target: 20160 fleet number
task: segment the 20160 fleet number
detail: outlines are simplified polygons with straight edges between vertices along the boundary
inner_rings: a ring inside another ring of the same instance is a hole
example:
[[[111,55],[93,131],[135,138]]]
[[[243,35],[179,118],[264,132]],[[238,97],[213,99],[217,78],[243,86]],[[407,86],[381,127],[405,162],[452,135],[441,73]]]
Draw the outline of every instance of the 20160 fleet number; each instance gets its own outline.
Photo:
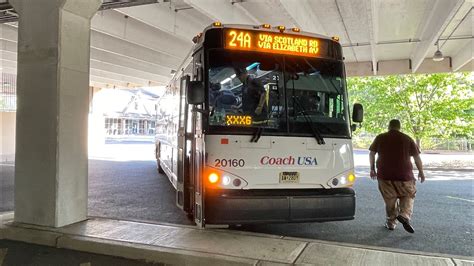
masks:
[[[245,164],[245,160],[243,159],[215,159],[215,167],[243,167]]]

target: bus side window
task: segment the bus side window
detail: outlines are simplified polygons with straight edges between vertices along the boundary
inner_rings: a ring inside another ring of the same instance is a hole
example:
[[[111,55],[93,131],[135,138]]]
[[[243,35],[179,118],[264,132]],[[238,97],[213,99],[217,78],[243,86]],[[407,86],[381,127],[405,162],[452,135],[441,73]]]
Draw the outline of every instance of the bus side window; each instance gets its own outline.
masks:
[[[180,93],[180,104],[179,115],[180,113],[179,126],[180,128],[184,128],[185,126],[185,115],[187,111],[186,100],[186,89],[187,85],[189,82],[189,75],[185,75],[180,78],[180,89],[179,87]]]

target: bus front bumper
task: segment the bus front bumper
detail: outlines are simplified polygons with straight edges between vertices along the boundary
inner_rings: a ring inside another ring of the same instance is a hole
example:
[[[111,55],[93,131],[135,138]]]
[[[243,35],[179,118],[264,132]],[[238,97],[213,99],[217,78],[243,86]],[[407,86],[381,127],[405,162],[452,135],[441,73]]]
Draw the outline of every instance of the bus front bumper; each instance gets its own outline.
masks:
[[[258,223],[291,222],[322,222],[327,221],[350,220],[354,219],[355,209],[355,191],[351,188],[339,188],[337,189],[319,189],[277,190],[224,190],[214,189],[206,190],[205,205],[205,222],[208,224],[235,224]]]

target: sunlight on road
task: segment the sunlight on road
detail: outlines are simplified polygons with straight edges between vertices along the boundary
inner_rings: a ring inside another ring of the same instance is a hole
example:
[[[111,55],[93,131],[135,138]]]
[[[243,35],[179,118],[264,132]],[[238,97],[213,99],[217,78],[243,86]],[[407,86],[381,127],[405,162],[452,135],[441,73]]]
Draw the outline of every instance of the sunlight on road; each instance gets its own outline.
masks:
[[[89,147],[89,159],[103,160],[116,161],[154,161],[155,157],[154,153],[155,151],[155,147],[153,142],[149,140],[145,141],[141,141],[136,143],[124,141],[124,144],[119,141],[115,141],[112,143],[94,145],[94,147]]]

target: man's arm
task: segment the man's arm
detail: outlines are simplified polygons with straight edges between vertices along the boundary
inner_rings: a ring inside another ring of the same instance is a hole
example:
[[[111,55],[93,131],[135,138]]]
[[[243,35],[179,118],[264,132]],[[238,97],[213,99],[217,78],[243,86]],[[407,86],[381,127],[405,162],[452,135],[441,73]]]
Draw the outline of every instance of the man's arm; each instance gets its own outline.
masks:
[[[415,164],[419,172],[418,177],[421,183],[423,183],[425,180],[425,178],[423,170],[422,162],[419,154],[416,155],[412,157],[414,157]]]
[[[376,178],[377,180],[377,176],[375,168],[375,156],[376,152],[372,151],[371,150],[369,154],[370,170],[370,177],[375,180]]]

